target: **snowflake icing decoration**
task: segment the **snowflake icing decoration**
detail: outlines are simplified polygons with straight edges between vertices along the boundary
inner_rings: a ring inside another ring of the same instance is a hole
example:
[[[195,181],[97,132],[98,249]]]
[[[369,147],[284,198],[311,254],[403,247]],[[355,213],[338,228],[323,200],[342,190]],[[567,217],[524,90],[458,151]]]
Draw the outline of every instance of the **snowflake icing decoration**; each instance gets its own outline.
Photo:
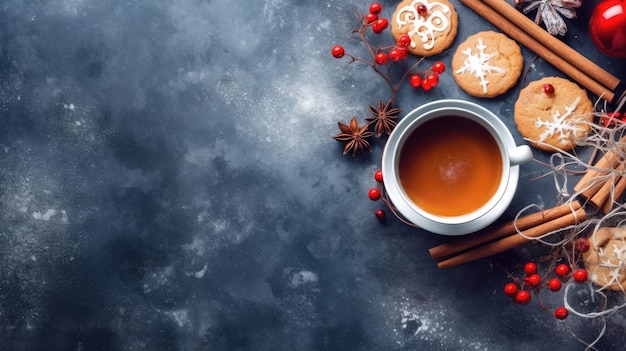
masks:
[[[567,143],[571,136],[575,135],[579,128],[573,123],[569,123],[567,120],[574,112],[581,100],[578,96],[571,105],[565,107],[565,112],[562,116],[558,110],[557,110],[552,113],[550,120],[545,121],[538,117],[535,123],[535,127],[544,127],[545,129],[543,133],[539,137],[539,141],[543,142],[548,138],[557,134],[558,133],[559,142],[563,144]]]
[[[478,49],[478,53],[472,53],[472,48],[466,48],[461,52],[467,56],[462,67],[455,71],[456,74],[462,74],[466,72],[473,74],[480,80],[480,84],[483,88],[483,92],[487,92],[487,87],[489,82],[486,78],[486,74],[493,72],[504,73],[507,71],[500,67],[490,65],[489,60],[493,57],[497,56],[497,52],[490,54],[485,52],[487,47],[479,37],[476,47]]]

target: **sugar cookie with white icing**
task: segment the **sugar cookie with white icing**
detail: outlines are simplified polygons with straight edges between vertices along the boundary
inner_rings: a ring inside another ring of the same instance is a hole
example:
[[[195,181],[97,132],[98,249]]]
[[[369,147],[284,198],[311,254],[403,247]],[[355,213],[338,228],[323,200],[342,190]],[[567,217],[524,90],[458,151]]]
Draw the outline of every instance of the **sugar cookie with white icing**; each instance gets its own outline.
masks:
[[[521,49],[517,43],[502,33],[491,31],[483,31],[470,36],[462,43],[457,48],[451,62],[452,74],[456,82],[464,91],[473,96],[489,98],[503,94],[516,84],[521,74],[523,66],[523,58]]]
[[[411,38],[411,43],[408,49],[412,54],[419,56],[432,56],[440,53],[449,47],[453,42],[457,34],[458,22],[458,15],[452,4],[447,0],[403,0],[397,6],[391,20],[391,31],[393,36],[397,41],[403,34],[408,34]]]
[[[577,140],[586,137],[591,131],[591,123],[593,119],[593,105],[586,92],[575,83],[561,77],[547,77],[530,83],[522,89],[514,108],[514,120],[520,133],[536,148],[547,151],[569,150],[577,146]]]
[[[583,253],[583,260],[588,273],[588,277],[592,282],[601,287],[616,291],[622,291],[626,290],[626,228],[612,227],[604,227],[597,230],[593,235],[589,237],[590,248],[587,252]]]

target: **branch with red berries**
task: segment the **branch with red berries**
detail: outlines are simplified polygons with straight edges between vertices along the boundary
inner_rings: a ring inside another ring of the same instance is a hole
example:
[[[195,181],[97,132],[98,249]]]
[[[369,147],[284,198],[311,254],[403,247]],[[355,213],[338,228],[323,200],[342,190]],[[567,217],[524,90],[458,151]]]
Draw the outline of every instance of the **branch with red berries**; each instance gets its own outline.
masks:
[[[571,267],[563,262],[544,274],[539,274],[537,263],[530,261],[524,265],[524,276],[522,280],[509,273],[509,276],[514,280],[504,286],[503,290],[505,294],[511,297],[513,302],[522,305],[526,305],[531,302],[533,293],[538,298],[539,306],[544,310],[552,314],[558,319],[565,319],[569,314],[569,310],[564,306],[560,306],[552,310],[545,306],[541,298],[540,291],[546,288],[552,292],[556,292],[560,291],[564,280],[572,279],[573,282],[581,284],[587,282],[588,276],[588,272],[582,268]]]
[[[342,45],[336,45],[331,50],[332,56],[338,59],[346,57],[351,59],[348,65],[357,62],[368,66],[383,79],[390,90],[391,97],[385,104],[382,99],[376,104],[368,106],[372,116],[366,117],[363,126],[358,122],[355,115],[348,124],[338,121],[338,126],[341,132],[333,137],[344,144],[343,155],[350,153],[354,156],[359,152],[371,151],[371,145],[368,139],[373,136],[379,138],[384,135],[389,135],[397,123],[398,115],[402,109],[395,107],[398,92],[408,78],[410,84],[413,88],[428,91],[437,86],[439,82],[439,74],[443,73],[446,67],[443,62],[436,62],[430,69],[418,71],[417,67],[424,59],[420,58],[413,63],[408,63],[409,55],[408,48],[411,44],[411,37],[405,34],[401,36],[391,45],[373,47],[369,40],[369,35],[378,35],[384,33],[389,25],[388,19],[381,17],[382,5],[376,1],[369,5],[369,12],[365,15],[357,10],[360,26],[352,31],[366,47],[369,57],[365,58],[347,52]],[[394,67],[401,65],[401,72],[397,75]]]

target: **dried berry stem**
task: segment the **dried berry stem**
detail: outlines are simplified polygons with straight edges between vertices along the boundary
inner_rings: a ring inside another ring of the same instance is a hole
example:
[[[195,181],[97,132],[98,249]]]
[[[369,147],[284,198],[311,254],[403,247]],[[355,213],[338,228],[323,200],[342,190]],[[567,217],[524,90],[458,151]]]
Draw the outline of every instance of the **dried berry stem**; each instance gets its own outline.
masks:
[[[351,58],[350,64],[354,62],[361,62],[371,67],[374,72],[381,76],[388,86],[391,92],[390,102],[395,106],[396,97],[399,90],[405,80],[409,75],[424,59],[423,57],[409,67],[408,68],[406,60],[402,60],[403,66],[403,73],[398,82],[394,83],[392,79],[392,69],[394,62],[392,59],[387,65],[386,63],[387,72],[383,72],[378,66],[375,61],[376,53],[380,50],[385,50],[390,48],[393,46],[380,47],[375,50],[367,39],[366,32],[370,25],[365,20],[361,12],[357,8],[357,12],[359,19],[360,27],[353,30],[353,33],[358,33],[359,40],[365,45],[371,57],[371,61],[360,58],[350,54],[345,55]]]

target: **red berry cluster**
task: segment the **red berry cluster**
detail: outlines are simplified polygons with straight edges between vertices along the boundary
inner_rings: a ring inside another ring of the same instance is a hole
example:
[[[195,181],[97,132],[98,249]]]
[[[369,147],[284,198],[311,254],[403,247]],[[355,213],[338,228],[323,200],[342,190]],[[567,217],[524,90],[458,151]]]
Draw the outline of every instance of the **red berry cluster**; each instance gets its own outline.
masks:
[[[381,191],[376,187],[372,187],[368,192],[368,196],[370,200],[375,201],[379,200],[382,196]],[[375,216],[381,221],[385,219],[386,214],[384,210],[380,208],[375,210]],[[382,183],[383,181],[383,177],[382,170],[377,170],[374,174],[374,178],[378,183]]]
[[[378,2],[372,2],[369,7],[369,12],[363,16],[359,11],[360,27],[352,32],[359,34],[361,40],[365,45],[372,56],[371,60],[361,58],[351,54],[346,53],[345,48],[341,45],[335,45],[331,50],[332,56],[338,59],[346,56],[352,59],[351,63],[357,61],[367,64],[378,74],[383,78],[392,91],[392,97],[391,101],[395,101],[395,95],[405,79],[410,77],[410,83],[413,87],[422,89],[427,91],[438,85],[439,81],[439,74],[443,73],[446,67],[443,62],[436,62],[430,69],[420,72],[415,72],[414,69],[421,60],[410,66],[404,66],[404,73],[398,82],[393,82],[390,68],[393,63],[400,61],[405,62],[408,58],[409,50],[412,40],[408,34],[401,35],[392,45],[375,47],[371,46],[366,35],[371,27],[372,33],[381,34],[389,27],[389,20],[381,16],[383,9],[382,5]],[[423,16],[427,16],[427,8],[422,4],[424,8],[419,14]],[[382,70],[379,66],[386,66],[389,70]]]
[[[404,34],[388,52],[378,51],[375,53],[374,60],[378,65],[386,65],[389,59],[396,61],[407,59],[408,48],[411,42],[410,36]],[[362,29],[370,26],[375,34],[380,34],[388,28],[389,24],[388,19],[379,16],[382,12],[382,5],[377,2],[370,3],[369,11],[362,19]],[[337,45],[332,48],[332,56],[339,59],[345,55],[345,50],[341,45]]]
[[[366,24],[371,25],[372,29],[374,33],[379,34],[383,32],[387,28],[389,23],[386,18],[379,18],[379,14],[381,14],[382,10],[382,6],[379,2],[374,2],[370,4],[369,11],[370,12],[366,14],[365,19]]]
[[[446,67],[443,62],[437,61],[430,69],[426,71],[412,74],[409,79],[411,86],[417,89],[421,88],[427,91],[438,85],[439,81],[439,75],[445,71]]]
[[[558,264],[553,271],[556,276],[548,277],[552,274],[546,274],[546,276],[541,276],[538,272],[537,264],[533,262],[527,262],[524,267],[524,276],[523,280],[516,280],[516,282],[508,283],[504,286],[504,293],[512,298],[514,302],[524,305],[529,304],[532,299],[532,293],[538,296],[541,289],[548,288],[551,292],[556,292],[560,290],[562,285],[562,279],[567,279],[571,278],[578,283],[583,283],[587,281],[588,275],[586,269],[575,269],[570,275],[570,267],[566,264]],[[564,307],[558,307],[554,312],[554,316],[559,319],[565,319],[568,315],[568,310]]]

